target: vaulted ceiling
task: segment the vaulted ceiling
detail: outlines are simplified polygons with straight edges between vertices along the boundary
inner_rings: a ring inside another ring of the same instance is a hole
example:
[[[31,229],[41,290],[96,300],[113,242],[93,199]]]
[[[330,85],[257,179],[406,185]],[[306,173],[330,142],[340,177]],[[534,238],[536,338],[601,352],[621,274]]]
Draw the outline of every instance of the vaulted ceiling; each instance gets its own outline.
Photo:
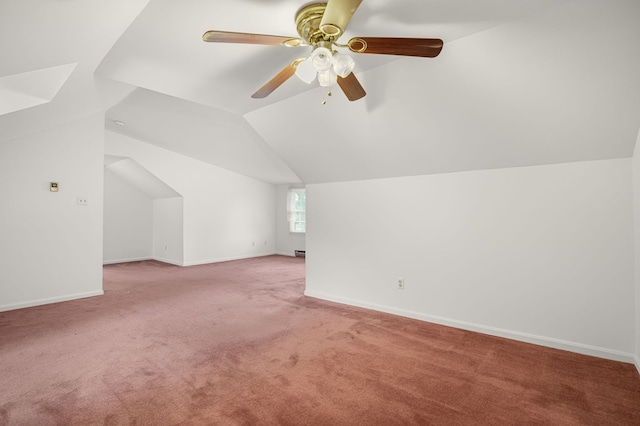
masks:
[[[291,36],[296,36],[294,17],[304,0],[112,0],[8,0],[0,4],[0,142],[102,110],[106,111],[106,128],[270,183],[328,182],[627,157],[632,154],[640,127],[640,1],[628,0],[363,0],[341,41],[354,36],[422,37],[441,38],[446,43],[440,56],[432,59],[353,54],[356,74],[368,95],[360,101],[349,102],[337,87],[330,98],[322,88],[291,78],[266,99],[252,99],[250,95],[294,59],[308,55],[311,48],[204,43],[201,34],[210,29]]]

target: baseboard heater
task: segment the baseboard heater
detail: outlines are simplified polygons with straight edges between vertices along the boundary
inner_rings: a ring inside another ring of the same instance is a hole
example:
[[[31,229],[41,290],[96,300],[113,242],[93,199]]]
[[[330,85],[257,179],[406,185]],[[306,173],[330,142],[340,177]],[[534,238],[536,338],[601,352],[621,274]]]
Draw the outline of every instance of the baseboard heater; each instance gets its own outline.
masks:
[[[295,253],[295,257],[306,257],[305,251],[303,250],[295,250],[294,255]]]

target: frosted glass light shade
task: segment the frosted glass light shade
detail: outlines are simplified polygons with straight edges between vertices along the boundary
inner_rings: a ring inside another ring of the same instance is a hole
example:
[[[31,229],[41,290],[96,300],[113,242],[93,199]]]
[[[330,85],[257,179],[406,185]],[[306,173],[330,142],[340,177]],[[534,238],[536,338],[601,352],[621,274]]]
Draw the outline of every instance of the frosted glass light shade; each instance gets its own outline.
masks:
[[[329,69],[322,71],[318,72],[318,79],[320,86],[325,87],[329,87],[335,85],[337,82],[337,75],[331,67]]]
[[[313,65],[312,60],[308,59],[302,62],[297,66],[295,74],[299,78],[305,83],[310,84],[316,77],[317,72]]]
[[[322,47],[318,47],[311,53],[310,59],[313,64],[314,68],[319,72],[324,71],[330,68],[332,64],[332,55],[330,50],[326,48]]]
[[[343,78],[347,77],[353,70],[355,66],[354,60],[349,56],[339,53],[335,53],[332,58],[333,69],[337,75]]]
[[[324,47],[317,47],[308,58],[297,65],[295,73],[305,83],[310,84],[317,77],[320,86],[325,87],[329,87],[337,84],[338,76],[345,78],[352,72],[355,66],[355,62],[350,56],[338,53],[333,53],[328,49]]]

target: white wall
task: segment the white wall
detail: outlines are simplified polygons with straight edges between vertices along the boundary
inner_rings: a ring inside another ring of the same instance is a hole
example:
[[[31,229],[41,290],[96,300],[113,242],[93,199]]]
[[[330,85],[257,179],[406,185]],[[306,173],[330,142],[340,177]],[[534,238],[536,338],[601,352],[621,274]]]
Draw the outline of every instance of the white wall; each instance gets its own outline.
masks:
[[[184,219],[183,212],[184,210],[182,197],[155,199],[153,203],[153,258],[168,263],[179,265],[184,264]]]
[[[97,114],[49,130],[0,144],[0,180],[3,184],[0,198],[0,311],[102,294],[103,151],[104,114]],[[59,182],[59,193],[49,192],[49,181]],[[79,196],[88,198],[88,204],[82,207],[76,203]]]
[[[635,241],[635,304],[636,308],[635,327],[635,365],[640,373],[640,147],[640,134],[639,134],[634,153],[633,162],[633,181],[634,203],[634,219]]]
[[[105,139],[105,154],[131,158],[147,170],[156,176],[183,197],[183,218],[184,224],[183,265],[191,265],[273,254],[276,246],[275,227],[276,195],[275,186],[172,152],[144,142],[115,133],[107,131]]]
[[[144,192],[138,189],[105,167],[104,176],[104,227],[103,260],[104,264],[149,259],[153,257],[153,199]]]
[[[341,183],[306,185],[310,208],[307,214],[307,295],[371,308],[426,320],[629,362],[634,351],[634,307],[631,159],[614,160]],[[395,280],[404,277],[406,289],[398,291]]]
[[[277,254],[289,256],[294,256],[296,250],[305,250],[305,234],[299,233],[291,233],[289,230],[289,223],[287,219],[287,197],[289,185],[278,185],[276,189],[276,250]]]

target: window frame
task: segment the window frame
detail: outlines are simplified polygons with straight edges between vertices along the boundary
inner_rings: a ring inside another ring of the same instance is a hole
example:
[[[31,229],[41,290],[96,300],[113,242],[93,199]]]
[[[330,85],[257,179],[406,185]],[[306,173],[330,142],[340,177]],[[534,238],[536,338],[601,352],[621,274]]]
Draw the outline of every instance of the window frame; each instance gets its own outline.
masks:
[[[289,187],[287,193],[287,219],[289,227],[289,233],[296,234],[306,234],[306,187]],[[300,192],[304,194],[304,201],[301,210],[300,207],[300,203],[294,198],[299,196]],[[300,224],[302,224],[302,230],[300,229]],[[303,220],[299,220],[301,216]]]

